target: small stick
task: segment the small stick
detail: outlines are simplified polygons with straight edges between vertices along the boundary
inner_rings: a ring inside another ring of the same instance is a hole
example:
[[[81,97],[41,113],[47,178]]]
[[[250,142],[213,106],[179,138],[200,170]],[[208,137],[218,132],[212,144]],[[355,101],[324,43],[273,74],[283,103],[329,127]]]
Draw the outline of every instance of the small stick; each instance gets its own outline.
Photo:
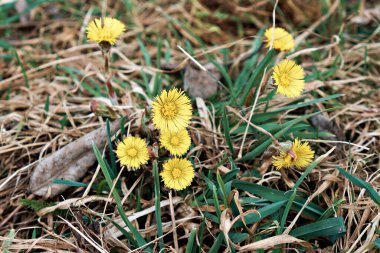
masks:
[[[174,211],[172,196],[172,190],[170,190],[169,195],[170,210],[172,222],[173,232],[173,239],[176,252],[179,252],[178,238],[176,229],[176,225]]]
[[[260,91],[262,87],[263,82],[266,74],[267,68],[265,68],[263,74],[260,84],[257,90],[255,99],[251,110],[249,116],[248,122],[251,122],[254,110],[255,110],[259,95],[260,95]],[[272,15],[273,21],[273,25],[272,38],[270,44],[269,50],[271,50],[273,45],[274,38],[275,18],[275,11],[278,4],[278,0],[276,0],[273,11]],[[241,158],[242,156],[243,149],[245,142],[247,133],[248,133],[249,124],[247,124],[243,137],[238,156],[238,158]]]

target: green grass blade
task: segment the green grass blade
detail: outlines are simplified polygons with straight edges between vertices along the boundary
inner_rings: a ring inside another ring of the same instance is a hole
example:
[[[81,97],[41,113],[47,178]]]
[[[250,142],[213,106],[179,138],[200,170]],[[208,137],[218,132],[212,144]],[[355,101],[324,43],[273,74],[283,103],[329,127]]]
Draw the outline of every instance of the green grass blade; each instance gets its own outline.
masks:
[[[49,112],[50,102],[50,95],[47,95],[45,102],[44,109],[47,114]]]
[[[122,140],[125,135],[126,131],[125,132],[125,127],[126,117],[122,117],[120,120],[120,136]]]
[[[264,32],[264,29],[261,29],[257,34],[256,38],[253,42],[252,48],[253,52],[255,52],[251,57],[251,58],[246,61],[242,70],[239,74],[235,82],[235,86],[238,91],[241,91],[242,88],[248,79],[249,75],[254,67],[258,59],[259,55],[258,53],[257,53],[260,48],[262,44],[262,36]]]
[[[333,214],[335,213],[337,209],[341,204],[345,203],[345,199],[342,199],[338,200],[333,203],[332,204],[322,215],[318,220],[318,221],[320,220],[324,220],[328,218]]]
[[[318,103],[334,99],[340,97],[344,96],[344,94],[335,94],[328,96],[304,102],[290,105],[279,108],[269,112],[281,112],[293,109],[296,109],[304,107]]]
[[[359,187],[362,188],[366,189],[370,197],[374,200],[376,204],[380,206],[380,195],[374,190],[370,184],[359,178],[350,174],[343,169],[338,166],[336,168],[338,169],[341,174],[347,178],[350,182]]]
[[[211,253],[217,253],[222,244],[224,238],[223,233],[219,233],[211,248],[210,248],[208,252]]]
[[[15,55],[18,63],[21,68],[22,73],[25,81],[25,85],[29,90],[29,83],[28,76],[27,76],[25,68],[18,54],[17,50],[14,50]]]
[[[81,182],[77,182],[69,180],[57,179],[52,179],[51,182],[55,184],[60,184],[76,187],[86,187],[89,185]]]
[[[193,243],[195,242],[196,233],[196,229],[194,227],[191,232],[186,246],[186,250],[185,253],[192,253],[193,251],[193,247],[197,244]]]
[[[144,44],[141,38],[141,37],[140,33],[137,37],[137,41],[141,51],[143,54],[145,61],[147,65],[148,66],[152,66],[152,64],[151,57]]]
[[[378,238],[374,241],[374,245],[378,248],[380,249],[380,238]]]
[[[12,241],[10,240],[9,241],[5,239],[4,243],[3,243],[2,247],[4,247],[3,251],[1,252],[6,253],[7,253],[10,251],[6,248],[12,245]],[[15,230],[13,229],[11,229],[6,237],[6,238],[11,239],[14,239],[16,234]]]
[[[334,217],[336,218],[331,218],[321,221],[315,222],[311,224],[305,225],[297,228],[291,231],[289,234],[295,237],[300,238],[313,238],[321,236],[335,236],[339,237],[343,235],[346,231],[346,229],[344,223],[344,219],[341,217]]]
[[[118,191],[114,188],[112,192],[112,194],[116,202],[118,211],[122,219],[133,235],[137,242],[137,247],[144,247],[147,243],[138,231],[129,220],[124,211]],[[93,149],[98,162],[105,177],[108,185],[110,189],[112,189],[113,183],[110,175],[106,165],[99,150],[95,144],[93,144]],[[146,249],[150,252],[152,252],[152,250],[150,247]]]
[[[232,182],[232,186],[245,191],[252,193],[272,202],[278,202],[284,200],[289,200],[290,196],[285,192],[277,190],[267,187],[243,181],[235,180]],[[325,210],[313,203],[309,203],[304,210],[304,213],[308,216],[317,219],[322,215]],[[299,211],[302,207],[306,200],[303,198],[296,196],[294,200],[294,205],[292,205],[292,209]]]
[[[219,71],[224,79],[226,80],[228,88],[232,96],[233,90],[233,83],[231,78],[228,72],[224,66],[217,61],[215,60],[211,60],[211,61],[214,65]]]
[[[115,175],[119,174],[117,172],[117,168],[115,154],[112,147],[112,143],[111,139],[110,126],[108,118],[106,121],[107,139],[109,151],[109,155],[111,160],[111,166],[113,174]],[[112,179],[114,179],[113,177]]]
[[[242,87],[245,87],[242,95],[240,100],[240,104],[243,105],[252,88],[257,86],[260,84],[264,71],[269,65],[273,59],[275,55],[275,51],[276,50],[272,49],[267,52],[267,53],[263,59],[254,71],[251,77],[248,81],[246,85]]]
[[[236,244],[241,242],[247,239],[248,239],[249,235],[248,233],[235,233],[231,232],[233,233],[229,233],[229,236],[232,242]]]
[[[236,157],[236,154],[231,140],[230,131],[229,123],[228,118],[226,112],[226,108],[224,108],[223,111],[223,129],[225,138],[228,146],[231,152],[233,157]]]
[[[242,157],[242,158],[238,160],[243,162],[247,161],[252,160],[265,151],[268,146],[272,143],[272,141],[268,136],[267,140],[257,147]],[[293,126],[298,123],[318,114],[322,112],[321,110],[320,112],[316,112],[308,115],[302,116],[299,117],[284,124],[283,123],[283,128],[275,134],[274,135],[275,138],[278,138],[282,136]],[[332,110],[331,108],[327,111]]]
[[[217,172],[217,176],[216,174],[218,185],[219,185],[219,189],[221,193],[223,200],[224,207],[227,208],[228,206],[228,202],[227,197],[228,199],[226,187],[219,172]]]
[[[154,180],[155,206],[155,214],[157,226],[157,231],[158,237],[162,237],[159,240],[159,244],[160,252],[163,251],[164,247],[165,247],[164,242],[162,236],[163,236],[163,232],[161,216],[160,196],[160,181],[159,177],[157,160],[153,160],[153,176]]]
[[[214,184],[212,187],[213,196],[214,206],[216,210],[216,214],[217,214],[219,221],[220,219],[221,213],[220,206],[218,198],[216,186]]]
[[[290,197],[285,209],[284,213],[283,213],[280,225],[278,232],[278,234],[282,234],[284,230],[284,228],[287,217],[297,193],[297,188],[299,187],[306,177],[311,171],[313,169],[325,158],[329,156],[332,151],[334,151],[335,147],[331,149],[328,152],[321,156],[316,159],[309,165],[299,178],[295,184],[292,188],[293,193]]]
[[[244,218],[247,225],[257,222],[277,212],[286,202],[286,200],[282,200],[266,206],[257,210],[257,213],[252,213],[245,216]],[[244,226],[243,222],[240,220],[234,224],[232,228],[235,228]]]

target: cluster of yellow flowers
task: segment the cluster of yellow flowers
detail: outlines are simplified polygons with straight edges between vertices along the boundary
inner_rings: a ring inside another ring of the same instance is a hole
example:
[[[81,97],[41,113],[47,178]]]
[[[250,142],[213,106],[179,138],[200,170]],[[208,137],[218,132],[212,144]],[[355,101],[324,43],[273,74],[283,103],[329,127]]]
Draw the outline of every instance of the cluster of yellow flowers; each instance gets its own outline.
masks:
[[[169,159],[163,166],[163,170],[160,174],[162,177],[166,187],[178,190],[182,190],[190,185],[194,177],[194,170],[190,161],[186,159],[176,158],[187,152],[191,144],[191,138],[186,128],[189,124],[192,116],[192,108],[190,99],[181,91],[174,88],[168,91],[168,92],[164,90],[156,99],[153,103],[153,124],[155,128],[160,130],[160,140],[161,146],[168,150],[175,158]]]
[[[186,129],[192,117],[192,109],[190,99],[181,91],[176,89],[172,89],[168,91],[164,91],[157,97],[153,103],[152,118],[153,116],[153,126],[160,131],[160,144],[174,156],[163,164],[163,170],[160,174],[166,186],[173,189],[181,190],[189,186],[194,177],[194,170],[190,160],[178,158],[186,153],[191,144],[191,137]],[[302,67],[292,60],[285,59],[275,66],[273,72],[272,76],[277,87],[277,92],[288,97],[293,98],[301,95],[304,88],[304,71]],[[95,41],[100,45],[103,50],[108,50],[115,42],[125,29],[125,25],[116,19],[110,17],[92,20],[87,28],[87,36],[89,40]],[[117,147],[116,153],[121,164],[132,170],[138,169],[142,165],[147,164],[149,159],[149,154],[146,141],[138,137],[129,136],[119,143]],[[300,169],[309,165],[314,157],[314,153],[307,142],[302,144],[297,138],[288,149],[281,149],[279,155],[273,157],[273,164],[277,169],[295,167]],[[293,38],[284,28],[268,28],[264,35],[267,46],[285,52],[292,50],[296,46]]]
[[[175,158],[170,159],[163,164],[163,170],[160,174],[166,186],[173,189],[178,190],[184,189],[190,185],[194,177],[194,170],[191,162],[186,159],[178,158],[187,152],[191,144],[191,137],[186,129],[190,122],[192,115],[192,109],[190,100],[183,92],[176,89],[172,89],[168,91],[163,91],[153,104],[153,124],[156,129],[160,130],[160,142],[161,146],[168,150]],[[128,170],[135,170],[148,163],[149,159],[148,145],[145,140],[138,137],[128,136],[117,145],[116,154],[122,166],[126,166]],[[103,50],[108,50],[111,46],[115,44],[116,40],[122,33],[125,29],[125,25],[117,19],[106,17],[107,18],[95,19],[87,26],[87,36],[88,40],[97,42]]]
[[[173,189],[178,190],[184,189],[190,185],[194,177],[194,170],[190,160],[179,158],[178,157],[186,153],[191,144],[191,138],[186,128],[190,121],[192,114],[192,109],[190,100],[183,92],[176,89],[172,89],[168,91],[163,91],[153,104],[153,124],[155,128],[160,130],[160,140],[161,146],[168,150],[175,158],[170,159],[163,164],[163,170],[160,174],[166,186]],[[116,153],[121,165],[125,166],[130,170],[136,170],[142,165],[147,164],[149,159],[147,144],[143,139],[136,137],[129,136],[117,145]]]
[[[294,61],[285,59],[275,66],[273,74],[273,78],[277,87],[277,92],[288,97],[293,98],[301,95],[304,88],[304,71],[302,67],[298,65]],[[268,47],[272,46],[273,48],[284,52],[292,50],[296,46],[292,37],[287,31],[282,28],[268,28],[264,34],[266,43]]]
[[[291,60],[285,59],[275,66],[272,76],[277,87],[277,92],[288,97],[293,98],[301,95],[304,88],[304,71],[302,67]],[[311,162],[314,156],[314,152],[310,147],[308,142],[302,143],[297,139],[295,139],[290,148],[281,148],[279,155],[273,157],[273,165],[278,169],[295,167],[299,169],[302,169],[308,166]],[[267,47],[274,47],[272,48],[285,52],[291,50],[296,46],[292,37],[284,28],[268,28],[264,34]]]

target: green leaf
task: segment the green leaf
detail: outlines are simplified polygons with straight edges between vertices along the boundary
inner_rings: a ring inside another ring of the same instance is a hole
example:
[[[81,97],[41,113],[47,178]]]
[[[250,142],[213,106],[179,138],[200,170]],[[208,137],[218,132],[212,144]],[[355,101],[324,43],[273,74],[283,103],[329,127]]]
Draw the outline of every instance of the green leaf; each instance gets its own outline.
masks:
[[[217,253],[218,251],[218,250],[222,244],[224,237],[223,233],[219,233],[216,239],[213,243],[212,247],[210,248],[208,252],[211,253]]]
[[[151,57],[144,44],[141,38],[141,34],[140,33],[137,37],[137,41],[141,51],[143,54],[145,61],[148,66],[152,66],[152,64]]]
[[[12,49],[13,47],[10,43],[5,40],[0,40],[0,47],[3,48],[8,49]]]
[[[328,96],[304,102],[282,107],[269,112],[281,112],[293,109],[295,109],[308,106],[314,104],[322,102],[344,96],[344,94],[335,94]]]
[[[232,232],[228,234],[232,242],[236,244],[241,242],[245,240],[249,237],[249,234],[247,233],[236,233]]]
[[[117,190],[118,189],[113,188],[112,194],[116,202],[118,211],[122,219],[133,235],[137,242],[137,243],[133,240],[131,241],[135,246],[140,247],[144,247],[147,243],[139,232],[133,225],[129,220],[124,211],[120,196]],[[113,183],[106,164],[104,161],[100,152],[96,145],[93,142],[93,149],[101,169],[106,179],[108,185],[110,189],[112,189]],[[152,248],[148,246],[148,248],[144,249],[152,253]]]
[[[252,160],[263,153],[269,146],[272,142],[272,139],[269,137],[267,137],[267,140],[257,147],[242,157],[239,161],[243,162]],[[292,126],[304,120],[320,113],[322,112],[315,112],[317,113],[308,114],[310,115],[301,116],[286,123],[282,125],[283,128],[277,132],[273,137],[278,138],[285,134]]]
[[[47,95],[45,102],[45,104],[44,109],[47,114],[49,112],[50,100],[50,95]]]
[[[257,222],[262,219],[263,219],[276,212],[286,203],[286,200],[282,200],[266,206],[257,210],[257,213],[251,213],[245,216],[245,221],[247,225]],[[241,227],[244,225],[241,219],[233,225],[233,228]]]
[[[221,176],[220,175],[219,171],[218,171],[216,176],[217,178],[217,180],[219,188],[220,191],[222,196],[224,207],[227,208],[228,206],[228,202],[227,197],[228,199],[227,193],[226,186],[223,181]]]
[[[243,68],[240,72],[235,82],[235,87],[238,89],[234,89],[240,91],[248,79],[249,76],[257,61],[259,56],[258,51],[262,45],[262,36],[264,32],[264,29],[261,29],[257,34],[257,38],[253,41],[252,46],[252,51],[254,52],[251,57],[251,58],[246,61]]]
[[[155,204],[155,214],[157,226],[157,231],[158,237],[162,237],[163,236],[163,232],[161,216],[160,196],[160,181],[159,177],[157,160],[153,160],[153,176],[154,180]],[[159,246],[160,250],[158,251],[162,252],[165,246],[164,243],[163,238],[159,238]]]
[[[15,230],[14,229],[10,229],[10,230],[7,236],[6,237],[7,239],[6,238],[2,246],[3,247],[4,247],[3,251],[1,252],[6,253],[10,251],[6,248],[12,245],[12,241],[11,240],[6,240],[8,239],[14,239],[16,234]]]
[[[340,237],[346,233],[346,229],[344,223],[344,219],[341,217],[333,217],[335,218],[331,218],[321,221],[315,222],[311,224],[305,225],[297,228],[291,231],[289,234],[295,237],[300,238],[313,238],[322,236],[325,237],[333,236]]]
[[[107,138],[107,139],[109,151],[110,158],[111,160],[111,166],[113,177],[112,179],[114,179],[118,173],[117,172],[117,168],[115,154],[113,150],[112,145],[110,129],[109,121],[107,118],[106,122]]]
[[[272,141],[270,137],[267,137],[267,140],[257,147],[255,148],[251,151],[243,156],[239,161],[243,162],[252,160],[257,157],[257,156],[262,154],[271,143]],[[303,116],[300,116],[282,125],[283,127],[282,129],[277,132],[273,137],[278,138],[285,134],[291,127],[298,123],[318,114],[324,111],[320,111],[314,113]],[[332,109],[325,110],[328,111],[332,110],[335,108],[330,108]]]
[[[14,51],[18,64],[21,68],[22,73],[25,81],[25,85],[29,90],[29,82],[24,65],[21,60],[16,49]]]
[[[253,87],[257,87],[260,83],[263,76],[264,71],[268,66],[271,62],[274,57],[275,53],[275,49],[270,49],[267,53],[263,59],[254,71],[251,77],[248,81],[246,85],[242,87],[245,87],[242,95],[240,100],[240,104],[243,105],[246,99]]]
[[[277,190],[267,187],[243,181],[235,180],[232,182],[232,186],[259,196],[263,198],[272,202],[277,202],[290,199],[290,195],[285,192]],[[308,216],[316,219],[320,217],[325,210],[313,203],[309,203],[304,210],[304,213]],[[291,209],[298,211],[300,210],[306,201],[305,199],[298,196],[294,197],[294,204]]]
[[[301,184],[306,177],[311,171],[313,169],[325,158],[329,156],[329,155],[335,148],[330,149],[328,152],[323,155],[319,157],[308,166],[299,178],[295,184],[292,188],[293,193],[290,197],[285,209],[284,213],[283,213],[280,225],[278,232],[278,234],[282,234],[288,214],[293,203],[295,196],[296,198],[297,189]]]
[[[219,221],[220,219],[221,213],[220,206],[217,193],[217,190],[215,185],[212,186],[213,198],[214,202],[214,206],[216,210],[216,214],[217,214]]]
[[[374,245],[378,248],[380,249],[380,238],[378,238],[374,241]]]
[[[89,185],[81,182],[77,182],[69,180],[57,179],[52,179],[51,182],[57,184],[61,184],[70,186],[79,187],[86,187]]]
[[[370,197],[374,200],[377,205],[380,205],[380,195],[374,190],[370,184],[359,178],[350,174],[343,169],[338,166],[336,168],[338,169],[341,174],[347,178],[350,182],[359,187],[362,188],[366,189]]]
[[[345,203],[345,199],[339,199],[341,200],[334,201],[330,207],[326,210],[318,220],[318,221],[320,220],[324,220],[326,219],[336,212],[336,211],[341,204]]]
[[[192,253],[193,249],[193,248],[196,244],[194,243],[196,234],[196,230],[197,229],[193,228],[190,234],[186,248],[186,249],[185,253]]]
[[[226,109],[224,106],[223,113],[223,129],[225,138],[228,146],[231,152],[233,157],[236,157],[236,154],[231,140],[230,131],[229,123],[228,118],[226,113]]]

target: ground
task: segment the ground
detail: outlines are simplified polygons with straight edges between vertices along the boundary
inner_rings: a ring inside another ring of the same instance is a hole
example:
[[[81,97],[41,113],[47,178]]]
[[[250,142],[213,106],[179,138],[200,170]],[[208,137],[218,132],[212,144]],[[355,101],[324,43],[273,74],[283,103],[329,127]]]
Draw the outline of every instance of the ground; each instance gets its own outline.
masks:
[[[0,2],[0,242],[3,252],[130,252],[253,252],[378,252],[380,245],[379,233],[380,175],[380,74],[379,37],[380,8],[374,1],[281,1],[218,1],[137,1],[133,0],[117,1],[33,1],[9,0]],[[173,156],[160,145],[159,134],[152,121],[152,104],[161,91],[175,88],[184,90],[192,105],[192,120],[187,128],[191,138],[191,147],[183,157],[191,162],[195,175],[190,186],[182,190],[170,190],[160,176],[166,161]],[[86,27],[93,19],[104,16],[115,17],[126,25],[126,29],[110,50],[109,71],[105,71],[105,59],[97,43],[87,40]],[[290,98],[276,93],[276,86],[272,78],[273,67],[285,58],[292,59],[305,70],[305,87],[301,96]],[[312,164],[302,169],[294,167],[277,170],[272,161],[278,153],[278,145],[290,145],[295,138],[308,143],[315,154]],[[126,135],[139,136],[148,143],[149,161],[138,170],[129,170],[120,163],[114,151]],[[262,39],[264,31],[273,26],[285,28],[295,39],[295,48],[289,52],[272,51]]]

